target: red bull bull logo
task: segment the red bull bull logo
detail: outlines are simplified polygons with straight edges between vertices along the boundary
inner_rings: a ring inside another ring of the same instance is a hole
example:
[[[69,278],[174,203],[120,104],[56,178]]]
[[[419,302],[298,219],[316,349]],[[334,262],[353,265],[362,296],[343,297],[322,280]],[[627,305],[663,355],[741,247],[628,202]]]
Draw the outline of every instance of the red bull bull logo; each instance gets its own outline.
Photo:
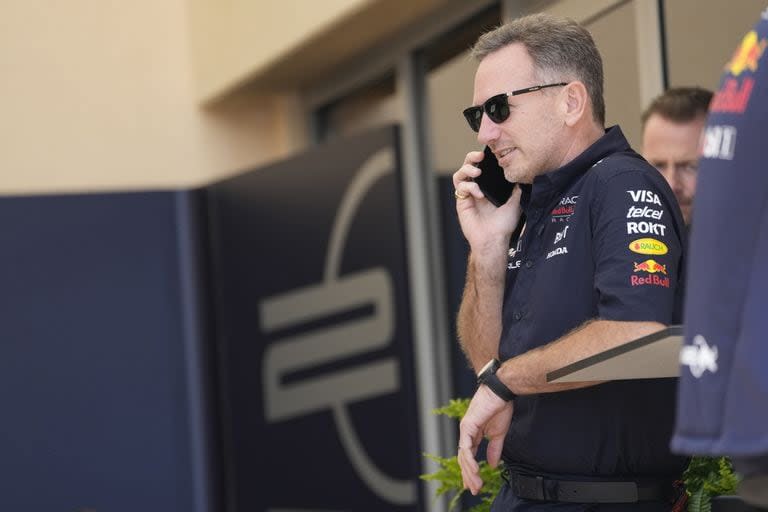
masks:
[[[730,61],[726,64],[725,69],[732,77],[726,78],[722,86],[715,94],[710,105],[710,112],[718,112],[740,114],[745,111],[754,85],[754,79],[749,76],[744,77],[741,81],[737,78],[744,72],[754,73],[758,68],[760,60],[768,43],[765,38],[758,40],[758,34],[753,30],[746,34],[741,43],[734,53]]]
[[[651,275],[645,275],[647,276],[630,275],[630,282],[631,286],[644,286],[648,285],[670,288],[670,277],[661,277],[667,275],[666,266],[659,263],[652,259],[648,259],[640,263],[633,262],[634,267],[633,272],[645,272]]]
[[[649,259],[643,262],[639,263],[633,262],[634,266],[634,272],[647,272],[653,274],[657,273],[661,273],[667,275],[666,267],[651,259]]]
[[[753,30],[746,34],[741,43],[734,53],[731,59],[726,65],[725,70],[730,72],[734,76],[738,76],[746,70],[753,72],[757,70],[759,61],[768,43],[765,38],[758,41],[758,34]]]

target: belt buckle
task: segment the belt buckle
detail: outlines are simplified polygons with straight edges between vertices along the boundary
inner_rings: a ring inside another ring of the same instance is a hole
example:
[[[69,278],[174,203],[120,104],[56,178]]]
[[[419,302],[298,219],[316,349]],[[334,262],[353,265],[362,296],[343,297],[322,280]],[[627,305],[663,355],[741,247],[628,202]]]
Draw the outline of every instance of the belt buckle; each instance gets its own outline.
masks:
[[[529,499],[543,501],[547,500],[544,493],[544,478],[541,476],[528,476],[516,475],[512,474],[512,481],[514,482],[513,491],[516,495]]]

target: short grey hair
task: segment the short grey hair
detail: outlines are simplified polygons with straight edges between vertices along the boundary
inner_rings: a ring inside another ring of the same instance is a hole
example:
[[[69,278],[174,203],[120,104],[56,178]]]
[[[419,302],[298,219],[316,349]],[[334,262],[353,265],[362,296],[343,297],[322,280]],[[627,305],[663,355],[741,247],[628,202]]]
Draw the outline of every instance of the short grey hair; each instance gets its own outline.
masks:
[[[489,54],[515,43],[522,43],[532,58],[537,79],[559,81],[563,76],[580,81],[584,84],[591,100],[594,120],[604,127],[605,121],[605,105],[603,95],[603,72],[602,59],[591,35],[587,30],[572,19],[556,17],[545,13],[538,13],[513,20],[482,35],[472,49],[472,56],[481,62]]]

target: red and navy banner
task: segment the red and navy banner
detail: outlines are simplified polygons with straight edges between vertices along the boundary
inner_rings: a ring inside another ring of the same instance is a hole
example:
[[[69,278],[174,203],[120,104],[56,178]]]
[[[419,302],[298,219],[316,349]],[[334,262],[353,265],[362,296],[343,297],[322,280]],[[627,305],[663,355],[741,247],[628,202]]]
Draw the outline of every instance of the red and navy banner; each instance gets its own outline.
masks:
[[[768,328],[764,294],[768,284],[768,176],[765,166],[768,124],[768,16],[768,10],[744,37],[726,66],[719,89],[713,98],[704,136],[692,225],[685,317],[685,344],[681,353],[681,372],[676,433],[671,445],[675,451],[696,454],[752,455],[768,453],[768,344],[766,340]]]

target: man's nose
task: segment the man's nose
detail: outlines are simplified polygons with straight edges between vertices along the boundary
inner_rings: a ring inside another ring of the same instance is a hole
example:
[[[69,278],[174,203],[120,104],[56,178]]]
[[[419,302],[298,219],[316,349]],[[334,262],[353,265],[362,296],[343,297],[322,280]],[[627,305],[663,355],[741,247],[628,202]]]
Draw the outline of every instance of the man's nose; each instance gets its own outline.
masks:
[[[683,188],[683,181],[679,170],[673,168],[670,171],[670,186],[674,192],[680,192]]]
[[[477,137],[478,142],[482,145],[488,145],[499,137],[500,130],[499,125],[495,123],[488,118],[487,114],[483,113],[480,126]]]
[[[673,191],[678,190],[680,184],[680,180],[677,174],[677,172],[673,165],[665,165],[661,170],[663,175],[667,181],[670,187]]]

